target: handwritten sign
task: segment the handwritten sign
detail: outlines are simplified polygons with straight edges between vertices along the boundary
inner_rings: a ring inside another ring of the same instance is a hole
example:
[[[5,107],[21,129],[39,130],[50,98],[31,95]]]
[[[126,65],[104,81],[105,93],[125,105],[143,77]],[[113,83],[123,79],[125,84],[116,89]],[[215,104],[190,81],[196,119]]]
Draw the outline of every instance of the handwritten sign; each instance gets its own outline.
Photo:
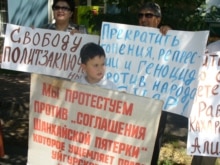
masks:
[[[202,57],[204,54],[209,31],[203,31],[197,32],[177,31],[171,30],[165,35],[161,34],[158,29],[152,28],[104,22],[102,26],[100,41],[101,46],[103,47],[107,55],[107,71],[106,76],[116,84],[118,84],[119,89],[136,95],[152,97],[152,98],[164,100],[164,105],[163,110],[182,115],[187,117],[189,114],[188,110],[191,109],[192,104],[195,94],[196,94],[198,69],[202,62]]]
[[[7,24],[7,28],[2,59],[2,68],[12,70],[34,73],[49,75],[71,79],[77,78],[83,73],[80,67],[80,63],[79,54],[80,50],[83,45],[88,42],[93,42],[98,43],[99,39],[99,36],[84,34],[74,33],[76,34],[72,35],[68,32],[64,32],[60,31],[43,29],[24,27],[10,24]]]
[[[163,101],[161,101],[145,97],[141,97],[97,87],[93,87],[40,75],[32,74],[31,79],[31,93],[29,129],[29,137],[28,164],[34,165],[45,164],[55,165],[74,164],[107,165],[119,164],[122,165],[132,164],[141,165],[149,165],[151,161],[159,120],[163,105]]]
[[[191,114],[189,119],[188,132],[187,150],[187,154],[192,155],[200,155],[207,156],[220,157],[220,98],[220,67],[219,63],[220,57],[220,52],[210,54],[206,54],[203,65],[200,72],[198,89],[194,105],[193,103]]]

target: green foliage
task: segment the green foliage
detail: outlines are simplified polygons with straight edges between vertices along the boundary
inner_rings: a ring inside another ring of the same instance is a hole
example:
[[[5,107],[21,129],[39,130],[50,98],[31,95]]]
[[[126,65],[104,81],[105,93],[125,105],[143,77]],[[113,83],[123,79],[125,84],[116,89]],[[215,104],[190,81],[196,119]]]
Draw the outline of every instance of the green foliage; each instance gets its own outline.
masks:
[[[92,31],[96,32],[94,33],[98,32],[98,35],[101,29],[101,26],[103,21],[108,22],[118,23],[125,24],[137,24],[136,21],[137,23],[135,16],[131,15],[119,14],[100,14],[93,16],[90,15],[92,14],[88,12],[86,15],[86,18],[90,18],[89,21],[90,27],[92,27]],[[129,19],[129,23],[128,21]]]
[[[177,30],[186,30],[191,31],[204,30],[208,30],[210,21],[216,21],[220,22],[219,17],[220,19],[220,9],[214,6],[211,8],[209,13],[207,13],[206,8],[205,0],[177,0],[179,1],[173,0],[153,0],[161,6],[162,14],[162,18],[161,25],[168,25]],[[101,28],[102,21],[110,22],[128,24],[137,25],[137,16],[138,8],[145,2],[148,0],[140,0],[136,1],[130,0],[106,0],[108,4],[115,4],[121,12],[118,14],[108,14],[110,13],[103,14],[101,11],[98,15],[94,15],[90,12],[85,14],[86,18],[89,18],[89,23],[92,27],[93,31],[100,32]]]
[[[161,161],[157,164],[160,165],[173,165],[175,164],[171,161],[173,160],[163,160],[165,161]]]

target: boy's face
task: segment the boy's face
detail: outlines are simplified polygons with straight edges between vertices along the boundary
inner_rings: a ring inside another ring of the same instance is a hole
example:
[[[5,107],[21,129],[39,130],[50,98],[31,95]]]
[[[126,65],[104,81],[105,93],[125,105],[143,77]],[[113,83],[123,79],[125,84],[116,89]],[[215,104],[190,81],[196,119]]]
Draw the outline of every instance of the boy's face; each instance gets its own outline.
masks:
[[[86,78],[89,83],[92,84],[99,82],[103,77],[105,73],[105,57],[101,56],[102,57],[96,56],[94,58],[89,60],[86,64],[81,64],[83,70],[86,74]]]

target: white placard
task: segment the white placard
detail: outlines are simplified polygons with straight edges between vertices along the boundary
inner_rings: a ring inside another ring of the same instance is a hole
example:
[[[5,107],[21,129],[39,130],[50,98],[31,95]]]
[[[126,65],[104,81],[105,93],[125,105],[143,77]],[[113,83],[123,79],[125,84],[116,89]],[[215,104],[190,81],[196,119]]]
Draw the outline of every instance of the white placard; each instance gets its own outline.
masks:
[[[220,52],[216,52],[208,54],[204,57],[204,63],[199,74],[199,83],[196,96],[189,119],[188,131],[187,150],[187,154],[192,155],[198,155],[207,156],[220,157],[220,67],[219,62],[220,56]]]
[[[107,78],[111,80],[118,85],[119,90],[125,91],[137,95],[151,97],[157,99],[164,100],[164,105],[163,110],[182,115],[188,117],[190,112],[193,100],[196,93],[198,71],[202,63],[202,59],[204,55],[209,32],[207,31],[202,31],[194,32],[169,30],[166,35],[162,35],[158,28],[153,28],[120,24],[103,22],[100,40],[100,44],[104,49],[107,55],[107,72],[106,74]]]
[[[78,33],[72,34],[69,32],[36,28],[25,27],[9,24],[7,24],[3,53],[2,57],[2,61],[1,68],[6,69],[20,71],[25,72],[42,74],[65,78],[70,79],[75,79],[81,76],[82,70],[80,67],[80,62],[79,53],[81,48],[84,44],[89,42],[93,42],[98,44],[99,40],[99,36],[95,35],[83,34]]]
[[[29,137],[28,164],[32,165],[47,164],[51,165],[78,164],[102,165],[131,164],[149,165],[151,161],[155,141],[160,117],[163,105],[163,101],[156,100],[151,98],[136,96],[133,95],[91,86],[83,85],[50,77],[32,74],[31,81],[31,88],[29,128]]]

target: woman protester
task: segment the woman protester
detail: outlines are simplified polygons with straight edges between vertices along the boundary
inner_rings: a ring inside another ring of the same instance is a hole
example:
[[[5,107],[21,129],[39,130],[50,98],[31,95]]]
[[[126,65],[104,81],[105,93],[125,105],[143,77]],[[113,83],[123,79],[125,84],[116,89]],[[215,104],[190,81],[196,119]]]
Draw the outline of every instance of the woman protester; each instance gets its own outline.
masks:
[[[57,30],[70,32],[71,34],[78,33],[87,33],[87,29],[82,25],[78,25],[73,23],[73,19],[72,19],[74,14],[75,6],[74,0],[54,0],[54,2],[52,6],[53,14],[55,22],[44,26],[41,28],[48,29]]]

